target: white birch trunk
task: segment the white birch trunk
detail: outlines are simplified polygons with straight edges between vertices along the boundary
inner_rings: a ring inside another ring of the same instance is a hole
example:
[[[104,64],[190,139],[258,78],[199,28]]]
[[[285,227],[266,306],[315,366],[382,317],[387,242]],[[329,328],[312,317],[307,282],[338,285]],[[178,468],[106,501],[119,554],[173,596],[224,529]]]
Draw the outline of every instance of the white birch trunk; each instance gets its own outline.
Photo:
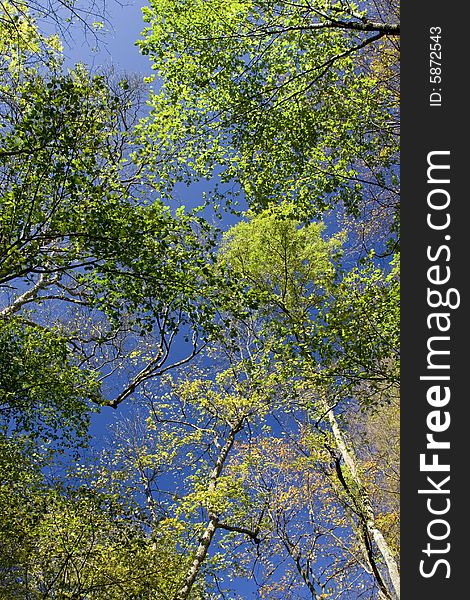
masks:
[[[398,565],[389,546],[382,533],[376,525],[374,512],[370,498],[361,480],[353,454],[348,448],[346,444],[342,433],[332,409],[328,409],[328,417],[336,444],[343,460],[348,469],[355,484],[360,491],[360,503],[363,511],[363,515],[368,534],[374,541],[385,563],[392,586],[395,594],[398,599],[400,598],[400,578]]]
[[[198,547],[195,554],[193,562],[184,579],[184,582],[176,594],[173,600],[187,600],[203,563],[207,555],[211,543],[217,528],[218,522],[218,516],[210,511],[208,522],[204,531],[200,538]],[[224,445],[221,449],[214,467],[211,473],[207,490],[209,495],[215,490],[216,484],[231,449],[235,440],[236,434],[242,429],[243,423],[243,419],[231,428]]]

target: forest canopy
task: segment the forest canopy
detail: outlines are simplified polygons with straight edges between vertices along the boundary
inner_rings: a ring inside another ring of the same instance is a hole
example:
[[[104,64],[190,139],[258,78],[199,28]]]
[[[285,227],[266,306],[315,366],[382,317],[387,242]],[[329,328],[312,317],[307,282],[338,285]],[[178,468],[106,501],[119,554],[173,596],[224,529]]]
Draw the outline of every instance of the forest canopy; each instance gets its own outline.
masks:
[[[283,600],[399,599],[399,36],[398,5],[392,0],[353,3],[331,0],[281,2],[250,0],[151,0],[142,7],[142,35],[130,51],[148,56],[152,77],[67,61],[63,48],[76,36],[106,44],[105,26],[112,14],[105,2],[0,0],[0,595],[3,599],[188,600],[263,598]],[[92,433],[111,412],[115,423],[99,439]]]

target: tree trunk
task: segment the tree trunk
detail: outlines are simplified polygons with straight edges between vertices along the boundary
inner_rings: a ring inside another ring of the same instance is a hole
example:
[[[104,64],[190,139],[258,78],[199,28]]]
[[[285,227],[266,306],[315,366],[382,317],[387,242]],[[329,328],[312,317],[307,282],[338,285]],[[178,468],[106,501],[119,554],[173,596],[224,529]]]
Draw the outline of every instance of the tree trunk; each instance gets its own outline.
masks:
[[[201,537],[193,562],[185,577],[184,583],[175,596],[175,600],[187,600],[198,575],[200,568],[204,561],[217,527],[217,517],[213,515],[209,517],[209,521],[204,532]]]
[[[174,597],[174,600],[187,600],[203,563],[207,555],[211,543],[217,528],[219,517],[214,513],[209,510],[209,518],[205,530],[200,538],[198,547],[195,554],[193,562],[185,577],[182,585]],[[217,481],[222,471],[224,465],[235,440],[236,434],[242,429],[244,418],[242,418],[231,428],[224,445],[221,449],[214,467],[211,473],[207,490],[210,495],[215,489]]]
[[[382,533],[376,525],[374,512],[370,498],[361,480],[353,454],[348,448],[344,440],[342,433],[332,409],[328,409],[328,417],[337,448],[341,456],[351,475],[352,479],[359,490],[360,496],[355,503],[356,508],[359,504],[359,507],[367,533],[375,543],[385,563],[392,586],[395,594],[398,599],[400,598],[400,580],[399,569],[392,552]],[[351,490],[346,490],[349,494]]]

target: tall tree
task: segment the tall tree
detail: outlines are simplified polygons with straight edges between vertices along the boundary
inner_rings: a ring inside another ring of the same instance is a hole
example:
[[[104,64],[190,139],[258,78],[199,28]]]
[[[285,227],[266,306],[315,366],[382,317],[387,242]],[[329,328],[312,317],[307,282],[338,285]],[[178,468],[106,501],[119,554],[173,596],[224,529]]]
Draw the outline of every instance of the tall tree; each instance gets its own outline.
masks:
[[[331,260],[334,240],[327,242],[311,232],[313,225],[302,227],[292,216],[292,207],[288,206],[267,210],[251,219],[248,223],[239,223],[228,232],[223,256],[247,285],[258,290],[263,299],[266,331],[274,331],[281,343],[277,350],[283,358],[284,366],[292,365],[292,377],[297,373],[311,398],[311,410],[315,411],[314,422],[335,467],[336,484],[345,498],[363,553],[383,598],[392,598],[399,595],[399,571],[395,554],[378,525],[373,503],[355,452],[341,423],[341,411],[346,410],[350,397],[356,398],[365,408],[368,404],[379,406],[384,397],[377,393],[379,388],[386,389],[397,382],[398,302],[396,271],[387,276],[376,271],[374,278],[362,277],[356,272],[341,279]],[[376,392],[372,395],[359,394],[361,382]]]

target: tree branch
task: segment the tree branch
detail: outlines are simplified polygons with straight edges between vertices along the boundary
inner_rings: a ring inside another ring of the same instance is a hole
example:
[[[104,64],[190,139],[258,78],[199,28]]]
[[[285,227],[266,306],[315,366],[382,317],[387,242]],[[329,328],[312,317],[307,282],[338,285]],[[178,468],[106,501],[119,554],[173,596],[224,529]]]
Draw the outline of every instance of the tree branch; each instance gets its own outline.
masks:
[[[254,531],[243,527],[233,526],[228,524],[217,522],[216,528],[223,529],[231,532],[235,532],[246,535],[253,540],[253,542],[257,545],[261,543],[261,539],[258,536],[259,531]]]

